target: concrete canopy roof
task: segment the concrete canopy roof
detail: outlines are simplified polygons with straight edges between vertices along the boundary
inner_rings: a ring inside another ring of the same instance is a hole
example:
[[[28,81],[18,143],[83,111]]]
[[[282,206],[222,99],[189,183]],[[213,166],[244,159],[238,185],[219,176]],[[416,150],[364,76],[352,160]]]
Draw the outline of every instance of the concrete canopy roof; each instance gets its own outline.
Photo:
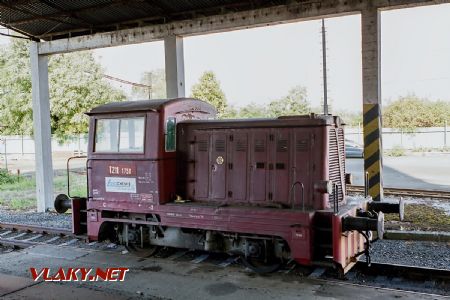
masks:
[[[118,30],[154,25],[206,16],[235,12],[286,4],[287,0],[249,0],[245,1],[233,0],[173,0],[169,1],[161,0],[81,0],[74,1],[57,0],[0,0],[0,25],[12,29],[35,40],[52,40]]]

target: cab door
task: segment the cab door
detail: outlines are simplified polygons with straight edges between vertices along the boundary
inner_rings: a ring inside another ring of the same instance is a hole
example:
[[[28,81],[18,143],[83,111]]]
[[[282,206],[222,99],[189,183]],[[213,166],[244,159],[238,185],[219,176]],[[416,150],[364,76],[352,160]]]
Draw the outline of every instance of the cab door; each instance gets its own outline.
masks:
[[[270,150],[271,150],[271,166],[270,164],[271,174],[270,185],[272,197],[273,197],[272,201],[278,203],[282,203],[290,206],[292,200],[292,196],[290,192],[291,188],[290,167],[290,156],[292,139],[291,141],[290,129],[281,128],[272,130],[271,138],[272,138]]]
[[[210,198],[214,200],[226,200],[226,191],[227,183],[226,173],[227,169],[226,167],[228,163],[227,160],[227,133],[219,131],[214,131],[211,136],[210,159]]]
[[[269,168],[268,163],[268,153],[267,149],[268,139],[268,135],[267,130],[256,130],[251,131],[251,143],[249,148],[250,154],[250,163],[249,167],[250,171],[250,182],[249,186],[250,198],[250,202],[257,203],[265,202],[268,195],[266,195],[267,191],[268,172]]]

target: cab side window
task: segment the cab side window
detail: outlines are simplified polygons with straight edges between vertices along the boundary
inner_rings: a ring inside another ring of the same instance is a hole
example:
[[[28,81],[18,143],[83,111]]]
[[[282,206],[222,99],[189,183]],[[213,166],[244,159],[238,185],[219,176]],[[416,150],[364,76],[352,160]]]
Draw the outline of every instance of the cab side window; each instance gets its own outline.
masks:
[[[170,117],[166,119],[165,134],[165,151],[168,152],[172,152],[176,150],[176,118],[174,117]]]
[[[131,117],[129,118],[116,118],[114,119],[104,118],[96,120],[95,145],[94,152],[115,153],[144,153],[145,120],[145,117]]]

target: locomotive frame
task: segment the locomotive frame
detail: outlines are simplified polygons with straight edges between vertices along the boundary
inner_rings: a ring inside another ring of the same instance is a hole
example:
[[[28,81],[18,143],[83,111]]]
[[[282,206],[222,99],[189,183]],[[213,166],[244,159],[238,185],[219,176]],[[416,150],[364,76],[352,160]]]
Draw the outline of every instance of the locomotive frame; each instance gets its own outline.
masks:
[[[345,153],[342,121],[338,117],[315,115],[249,120],[213,120],[216,110],[210,105],[197,99],[180,98],[176,99],[113,103],[100,106],[89,111],[90,121],[87,167],[87,198],[58,196],[54,206],[61,213],[71,206],[74,234],[87,233],[89,240],[114,239],[126,245],[139,248],[164,246],[241,254],[245,263],[257,272],[271,272],[288,260],[304,265],[326,264],[334,266],[345,272],[351,268],[362,253],[368,254],[373,230],[381,239],[384,231],[384,212],[403,213],[403,204],[375,203],[369,198],[351,198],[346,195]]]

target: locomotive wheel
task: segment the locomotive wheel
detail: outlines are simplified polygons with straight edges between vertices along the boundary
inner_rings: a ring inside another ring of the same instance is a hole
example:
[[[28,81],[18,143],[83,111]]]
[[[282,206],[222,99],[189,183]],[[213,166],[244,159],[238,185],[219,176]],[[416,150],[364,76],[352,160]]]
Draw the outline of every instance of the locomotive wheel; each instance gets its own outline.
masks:
[[[256,273],[260,274],[271,273],[277,271],[282,265],[282,264],[281,260],[274,259],[270,261],[268,261],[258,258],[249,257],[241,256],[241,259],[244,265]]]
[[[241,259],[244,265],[253,271],[260,274],[275,272],[277,270],[282,266],[282,260],[274,256],[272,245],[273,244],[265,242],[262,244],[249,241],[248,242],[251,247],[247,250],[254,255],[242,255]]]
[[[132,253],[137,256],[142,257],[144,258],[153,256],[154,255],[160,250],[160,246],[152,246],[152,245],[142,248],[141,247],[134,244],[130,244],[125,248],[131,253]]]

